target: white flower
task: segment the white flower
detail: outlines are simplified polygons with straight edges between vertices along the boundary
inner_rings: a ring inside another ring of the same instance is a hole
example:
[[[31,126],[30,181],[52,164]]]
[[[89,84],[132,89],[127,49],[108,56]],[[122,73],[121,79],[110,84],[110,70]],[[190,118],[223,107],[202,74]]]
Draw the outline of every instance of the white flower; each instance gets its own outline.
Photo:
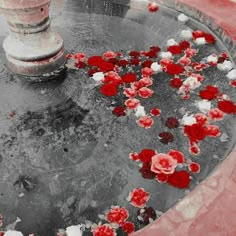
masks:
[[[184,85],[188,85],[190,88],[191,89],[193,90],[199,87],[201,84],[196,77],[191,76],[187,78],[183,83]]]
[[[67,236],[82,236],[83,232],[83,230],[84,226],[81,224],[77,225],[74,225],[66,228],[66,232]]]
[[[208,64],[210,62],[217,63],[218,62],[218,58],[217,55],[213,54],[209,56],[208,55],[207,60]]]
[[[13,230],[8,230],[10,231],[5,232],[4,236],[23,236],[23,234],[21,232]]]
[[[211,107],[211,102],[206,100],[202,100],[202,101],[197,102],[197,106],[200,111],[204,113],[206,113],[210,111]]]
[[[104,73],[102,72],[98,72],[94,73],[92,78],[96,81],[99,82],[97,81],[102,81],[104,78]]]
[[[139,105],[136,109],[135,115],[138,119],[139,118],[146,115],[146,114],[145,110],[143,106]]]
[[[189,19],[189,17],[185,15],[183,13],[179,15],[178,16],[178,21],[183,22],[187,22]]]
[[[156,62],[153,62],[151,66],[151,68],[154,72],[159,73],[157,72],[162,72],[162,66]]]
[[[184,115],[181,121],[182,124],[185,125],[192,125],[197,123],[196,118],[192,115],[188,116],[187,114],[185,115]]]
[[[226,76],[228,78],[231,80],[232,80],[236,79],[236,69],[234,69],[230,71]]]
[[[192,37],[192,31],[188,30],[182,30],[180,34],[181,37],[185,39],[191,39]]]
[[[197,45],[202,45],[206,44],[206,41],[204,37],[200,37],[196,39],[195,42]]]
[[[172,53],[170,52],[161,52],[160,55],[161,58],[166,58],[171,59],[172,57]]]
[[[229,71],[233,68],[233,63],[230,61],[226,60],[222,63],[219,63],[217,66],[217,67],[219,70],[228,72]]]
[[[167,42],[167,46],[179,45],[178,44],[175,40],[176,39],[171,38],[173,39],[169,39]]]

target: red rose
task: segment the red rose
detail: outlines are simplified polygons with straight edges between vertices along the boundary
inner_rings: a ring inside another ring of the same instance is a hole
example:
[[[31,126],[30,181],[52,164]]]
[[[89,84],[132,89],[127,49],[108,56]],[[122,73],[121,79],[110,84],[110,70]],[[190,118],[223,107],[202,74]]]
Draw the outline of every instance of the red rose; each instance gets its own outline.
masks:
[[[144,81],[141,79],[141,80],[133,82],[131,85],[132,88],[136,90],[140,90],[139,89],[146,86]]]
[[[154,91],[146,87],[142,87],[142,88],[138,90],[138,95],[143,98],[148,98],[152,96],[154,92]]]
[[[143,163],[142,169],[141,167],[139,171],[141,173],[143,178],[148,179],[153,179],[156,175],[155,173],[151,171],[151,162],[147,162]]]
[[[182,152],[181,152],[177,150],[170,150],[167,154],[171,156],[173,158],[179,163],[184,163],[185,162],[185,158]]]
[[[151,51],[155,51],[157,54],[161,49],[161,48],[157,46],[151,46],[150,49]]]
[[[193,30],[192,35],[194,40],[198,39],[196,38],[201,38],[205,36],[205,32],[198,30],[194,31]]]
[[[154,122],[152,118],[149,116],[144,116],[140,118],[139,118],[137,122],[139,126],[140,126],[146,129],[151,128],[151,126],[152,126]]]
[[[136,96],[137,94],[136,90],[131,88],[125,88],[123,94],[127,96],[126,97],[132,98]]]
[[[153,156],[157,154],[156,153],[154,150],[150,149],[143,149],[139,154],[139,160],[145,163],[146,162],[151,162]]]
[[[173,64],[168,64],[167,67],[167,73],[171,75],[175,75],[180,74],[184,72],[184,68],[181,66],[177,64],[171,63]]]
[[[138,51],[130,51],[129,55],[132,57],[139,57],[140,56],[140,52]]]
[[[194,146],[190,146],[189,151],[192,155],[199,155],[200,153],[200,148],[196,145],[192,145]]]
[[[151,86],[153,84],[153,80],[149,77],[145,77],[141,79],[138,81],[142,83],[146,86],[145,87]]]
[[[148,77],[152,75],[153,75],[154,72],[153,69],[146,67],[141,70],[143,78],[144,77]]]
[[[158,7],[157,3],[153,2],[151,2],[148,4],[148,8],[150,12],[154,12],[158,11],[159,7]]]
[[[164,144],[168,144],[169,142],[173,142],[174,140],[174,136],[169,132],[163,132],[159,134],[160,142],[162,142]]]
[[[153,62],[152,60],[147,60],[143,62],[142,65],[143,68],[147,67],[150,68]]]
[[[166,154],[160,153],[152,157],[151,170],[153,172],[159,174],[170,174],[174,173],[175,169],[177,166],[177,160],[176,160],[171,156]]]
[[[125,116],[126,114],[125,109],[126,111],[126,108],[122,106],[118,106],[114,108],[112,112],[113,114],[119,117],[120,116]]]
[[[213,108],[215,109],[211,109],[208,114],[208,115],[211,120],[218,121],[223,120],[225,113],[217,108]]]
[[[130,234],[134,232],[135,231],[135,227],[133,223],[131,222],[124,222],[126,223],[122,224],[122,230],[128,234]]]
[[[125,105],[130,109],[135,109],[140,105],[140,101],[138,99],[132,98],[130,98],[125,101]]]
[[[168,175],[161,173],[160,173],[156,175],[156,180],[160,183],[166,183],[168,180]]]
[[[126,83],[130,83],[136,81],[137,77],[135,76],[137,75],[131,72],[130,73],[124,74],[122,77],[123,82]]]
[[[170,117],[166,120],[165,125],[165,126],[169,128],[170,129],[176,128],[179,127],[179,122],[177,118],[173,117]]]
[[[156,219],[157,217],[155,210],[151,207],[145,207],[142,209],[138,210],[137,214],[138,218],[137,216],[137,221],[142,224],[147,225],[150,223],[150,218],[152,221]]]
[[[183,83],[181,79],[179,78],[175,78],[171,80],[169,84],[170,86],[176,89],[179,89],[182,85]]]
[[[210,44],[214,44],[216,41],[215,37],[213,35],[209,34],[205,34],[204,37],[207,43]]]
[[[115,231],[110,225],[106,224],[103,225],[99,226],[97,226],[93,231],[93,236],[116,236],[116,232]]]
[[[222,111],[228,114],[235,114],[236,112],[236,106],[232,101],[228,100],[222,100],[224,101],[219,101],[218,104],[218,108]]]
[[[145,207],[147,202],[148,201],[150,197],[148,192],[147,192],[142,188],[137,188],[135,189],[130,193],[128,197],[130,200],[130,204],[136,207],[141,208]]]
[[[133,65],[138,66],[140,62],[141,61],[137,58],[133,58],[130,60],[130,64]]]
[[[134,161],[138,161],[139,159],[139,154],[135,152],[129,154],[129,158]]]
[[[204,139],[206,137],[207,133],[206,127],[200,124],[192,124],[194,125],[189,126],[191,125],[185,125],[184,128],[184,132],[189,138],[192,142],[197,142]]]
[[[100,56],[93,56],[89,58],[87,62],[90,66],[99,66],[100,64],[103,60],[104,59]]]
[[[76,63],[75,66],[80,69],[82,69],[86,67],[87,66],[85,62],[80,61]]]
[[[191,59],[189,57],[183,56],[185,57],[181,57],[178,61],[178,63],[179,63],[184,66],[187,66],[191,64]]]
[[[125,67],[129,64],[128,60],[124,59],[123,59],[119,61],[118,60],[118,65],[124,67]]]
[[[103,83],[112,83],[117,85],[121,85],[119,84],[123,83],[123,81],[121,77],[117,73],[113,71],[109,71],[105,76],[103,80]]]
[[[181,54],[182,52],[182,48],[180,46],[176,45],[171,45],[173,46],[169,46],[167,49],[167,51],[171,52],[173,55],[177,54]]]
[[[116,206],[112,208],[108,213],[106,217],[107,217],[107,221],[111,223],[115,223],[120,225],[121,224],[123,223],[128,219],[129,215],[128,211],[124,208],[117,206]]]
[[[150,114],[153,116],[157,116],[155,117],[160,116],[161,112],[161,110],[157,108],[152,108],[154,109],[151,109]]]
[[[156,58],[157,56],[157,52],[153,50],[151,50],[145,53],[146,58],[147,57],[152,58]]]
[[[211,137],[217,137],[221,135],[221,133],[219,127],[215,125],[207,125],[206,128],[206,134]]]
[[[187,48],[191,48],[189,47],[191,46],[189,42],[185,40],[184,40],[179,43],[179,47],[183,50],[186,50]]]
[[[189,171],[191,171],[193,173],[199,173],[200,171],[200,165],[199,164],[195,162],[191,162],[188,166]]]
[[[208,118],[205,114],[199,113],[200,114],[195,114],[194,117],[196,120],[198,124],[205,125],[208,123]]]
[[[106,96],[114,96],[116,95],[118,91],[117,90],[117,85],[116,85],[112,83],[107,83],[109,84],[103,84],[100,89],[101,93]]]
[[[233,80],[229,83],[234,87],[236,87],[236,80]]]
[[[108,72],[113,70],[115,66],[111,63],[110,62],[102,61],[101,61],[99,65],[100,70],[103,72]]]
[[[219,89],[217,87],[210,85],[208,86],[207,86],[205,90],[201,90],[199,93],[199,95],[202,99],[211,100],[215,99],[219,93]]]
[[[190,176],[188,172],[184,170],[176,172],[175,172],[171,175],[169,177],[167,183],[174,187],[176,187],[181,189],[185,188],[188,188],[190,183]]]
[[[104,53],[103,56],[105,59],[112,59],[116,57],[116,53],[112,51],[108,51]]]
[[[94,73],[99,72],[99,70],[97,69],[91,69],[87,71],[89,72],[88,73],[89,77],[92,77]]]

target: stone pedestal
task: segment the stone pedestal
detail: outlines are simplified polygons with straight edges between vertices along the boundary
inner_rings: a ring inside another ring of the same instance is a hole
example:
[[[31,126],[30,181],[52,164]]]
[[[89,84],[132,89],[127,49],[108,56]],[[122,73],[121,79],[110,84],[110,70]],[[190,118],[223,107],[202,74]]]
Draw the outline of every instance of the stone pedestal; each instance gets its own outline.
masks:
[[[4,14],[10,29],[10,35],[4,40],[3,47],[6,53],[9,68],[15,73],[33,78],[42,80],[47,79],[64,68],[65,60],[65,55],[63,45],[63,40],[58,33],[51,31],[49,14],[50,0],[0,0],[0,13]]]

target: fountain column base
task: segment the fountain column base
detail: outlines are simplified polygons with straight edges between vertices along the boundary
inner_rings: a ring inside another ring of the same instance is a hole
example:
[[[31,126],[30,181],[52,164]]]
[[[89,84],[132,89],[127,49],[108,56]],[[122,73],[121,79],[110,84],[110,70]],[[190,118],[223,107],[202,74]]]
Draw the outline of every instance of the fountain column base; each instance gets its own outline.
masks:
[[[3,47],[6,53],[7,62],[10,70],[17,74],[41,81],[43,80],[47,80],[56,76],[64,69],[64,65],[66,60],[63,45],[63,40],[58,33],[51,31],[49,14],[50,0],[11,0],[13,1],[5,0],[0,0],[0,12],[4,14],[7,20],[10,30],[10,35],[4,40]]]

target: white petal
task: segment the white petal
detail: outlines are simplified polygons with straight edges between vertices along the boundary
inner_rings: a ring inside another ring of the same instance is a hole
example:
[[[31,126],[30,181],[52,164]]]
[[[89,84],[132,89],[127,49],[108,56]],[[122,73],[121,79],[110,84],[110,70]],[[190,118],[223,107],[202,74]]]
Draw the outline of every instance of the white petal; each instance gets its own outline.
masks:
[[[92,78],[96,81],[100,81],[104,79],[104,73],[102,72],[98,72],[94,73]]]
[[[197,38],[195,41],[196,44],[198,45],[202,45],[206,44],[206,41],[204,37],[199,37],[201,38]]]
[[[160,57],[162,58],[166,58],[171,59],[172,57],[172,53],[170,52],[161,52]]]
[[[215,55],[213,54],[207,57],[207,62],[212,62],[217,63],[218,59],[219,58]]]
[[[151,69],[155,72],[162,72],[162,66],[156,62],[154,62],[153,64],[152,62]]]
[[[232,70],[233,66],[233,63],[231,61],[225,60],[224,62],[217,65],[217,67],[219,70],[228,72],[228,71]]]
[[[197,123],[196,119],[193,115],[187,116],[189,115],[184,115],[181,121],[182,124],[185,125],[192,125]]]
[[[189,19],[189,17],[185,15],[183,13],[178,16],[178,21],[183,22],[187,22]]]
[[[211,107],[211,102],[206,100],[202,100],[204,101],[199,101],[197,104],[197,106],[201,112],[206,113],[210,111]]]
[[[80,224],[78,225],[74,225],[66,228],[66,232],[67,236],[82,236],[83,232],[83,230],[84,226]]]
[[[5,232],[4,236],[23,236],[23,234],[21,232],[13,230],[8,230],[10,231]]]
[[[185,39],[191,39],[192,37],[192,31],[188,30],[182,30],[180,34],[181,37]]]
[[[228,78],[231,80],[232,80],[236,79],[236,69],[234,69],[230,71],[226,76]]]
[[[178,44],[173,38],[171,40],[170,38],[167,42],[167,46],[179,45]]]
[[[146,114],[145,110],[143,106],[139,105],[136,109],[135,116],[138,118],[145,116]]]

